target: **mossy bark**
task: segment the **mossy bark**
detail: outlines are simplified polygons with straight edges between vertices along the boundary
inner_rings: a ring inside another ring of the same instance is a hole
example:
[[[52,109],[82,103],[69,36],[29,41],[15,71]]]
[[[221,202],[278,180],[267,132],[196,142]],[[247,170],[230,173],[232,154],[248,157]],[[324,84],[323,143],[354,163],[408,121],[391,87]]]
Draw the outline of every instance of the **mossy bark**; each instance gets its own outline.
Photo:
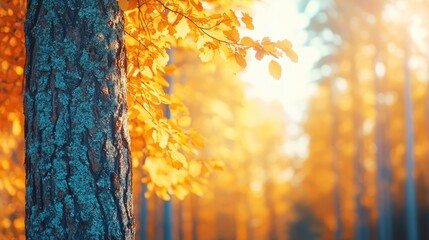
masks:
[[[126,86],[125,69],[125,51],[123,37],[123,15],[115,0],[71,0],[67,1],[47,0],[28,0],[25,25],[27,60],[25,73],[26,79],[24,102],[26,155],[26,235],[28,239],[134,239],[134,216],[132,204],[130,143],[127,124]]]

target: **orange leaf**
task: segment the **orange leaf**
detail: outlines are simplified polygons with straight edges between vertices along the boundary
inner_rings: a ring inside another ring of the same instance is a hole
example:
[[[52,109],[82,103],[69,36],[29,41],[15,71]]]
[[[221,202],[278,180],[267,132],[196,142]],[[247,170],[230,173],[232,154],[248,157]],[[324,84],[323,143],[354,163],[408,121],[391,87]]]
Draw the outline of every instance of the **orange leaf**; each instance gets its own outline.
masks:
[[[243,13],[243,17],[241,19],[246,26],[247,29],[253,30],[254,28],[254,26],[252,22],[253,20],[251,16],[250,18],[250,15],[246,13]]]
[[[285,52],[288,57],[294,62],[297,62],[298,61],[298,57],[296,53],[292,50],[287,51]]]
[[[171,64],[167,66],[163,69],[165,69],[165,73],[166,75],[170,75],[176,70],[176,66]]]
[[[232,41],[237,42],[240,40],[240,36],[238,30],[234,28],[228,31],[224,31],[225,36],[226,34],[227,39]]]
[[[232,10],[230,10],[226,12],[227,16],[229,16],[232,22],[232,24],[233,22],[235,26],[240,26],[240,24],[236,16],[234,11]]]
[[[285,52],[288,51],[292,48],[292,43],[289,41],[285,39],[286,40],[278,41],[276,45],[276,46]]]
[[[179,152],[176,151],[172,151],[171,154],[172,159],[178,162],[179,163],[184,167],[188,167],[188,163],[185,156]]]
[[[248,46],[257,46],[257,45],[254,40],[249,37],[243,37],[241,40],[241,44]]]
[[[272,44],[272,42],[269,37],[264,37],[261,42],[263,44],[261,45]]]
[[[270,64],[269,62],[269,72],[275,79],[279,80],[281,76],[281,73],[282,69],[279,63],[274,60],[271,60]]]
[[[246,61],[242,55],[238,53],[233,54],[235,55],[235,57],[237,64],[238,64],[242,67],[245,68],[247,65]]]
[[[119,0],[118,2],[121,9],[124,11],[130,10],[136,8],[138,5],[138,1],[136,0]]]
[[[263,50],[256,50],[255,58],[258,60],[261,60],[264,56],[265,55]]]

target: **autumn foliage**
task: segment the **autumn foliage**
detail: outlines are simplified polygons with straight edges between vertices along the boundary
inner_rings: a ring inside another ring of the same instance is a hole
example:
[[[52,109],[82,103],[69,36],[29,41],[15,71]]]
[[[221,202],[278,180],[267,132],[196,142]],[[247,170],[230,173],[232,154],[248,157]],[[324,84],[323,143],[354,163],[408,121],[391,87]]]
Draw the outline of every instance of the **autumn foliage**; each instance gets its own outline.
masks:
[[[264,38],[255,39],[241,33],[251,31],[257,26],[250,15],[253,1],[213,0],[131,0],[122,0],[118,2],[124,11],[127,63],[129,113],[134,172],[133,186],[137,218],[148,220],[139,222],[137,231],[149,239],[162,239],[165,232],[165,200],[171,198],[174,239],[410,239],[412,230],[422,239],[428,239],[428,192],[429,180],[427,160],[429,156],[428,103],[429,96],[427,48],[429,21],[427,17],[429,6],[426,1],[378,0],[300,0],[298,4],[306,21],[303,31],[308,46],[312,46],[316,55],[320,55],[308,79],[295,79],[306,82],[314,90],[307,102],[305,114],[299,123],[290,123],[290,116],[285,116],[282,105],[247,99],[245,84],[238,79],[249,58],[262,59],[261,65],[275,80],[285,77],[279,58],[284,57],[297,62],[290,40]],[[23,28],[25,0],[0,0],[0,239],[23,238],[24,194],[22,88],[25,57]],[[303,155],[292,155],[284,150],[291,145],[306,148]]]
[[[202,180],[214,169],[220,166],[219,160],[198,160],[198,149],[202,148],[204,143],[203,137],[185,123],[189,118],[189,112],[178,97],[166,94],[165,90],[170,84],[166,78],[176,69],[180,70],[175,64],[172,52],[179,48],[197,53],[202,62],[211,62],[217,54],[225,60],[241,67],[246,67],[246,57],[249,50],[253,50],[257,59],[265,57],[277,58],[285,55],[296,61],[297,57],[292,48],[292,44],[287,40],[273,42],[267,37],[259,41],[246,37],[241,37],[239,32],[240,26],[253,30],[252,18],[246,13],[238,13],[232,10],[224,11],[223,3],[211,2],[203,8],[203,3],[197,0],[189,1],[173,1],[149,0],[144,2],[136,1],[119,2],[125,11],[127,55],[128,61],[128,69],[130,117],[131,132],[133,141],[133,156],[135,165],[142,165],[144,172],[143,181],[148,184],[148,194],[155,191],[165,199],[169,198],[168,192],[182,198],[190,191],[201,195]],[[281,66],[273,59],[268,70],[275,78],[279,79],[281,74]],[[172,113],[173,118],[167,120],[164,114],[166,104]],[[144,159],[144,165],[139,163]],[[211,8],[223,11],[210,10]]]

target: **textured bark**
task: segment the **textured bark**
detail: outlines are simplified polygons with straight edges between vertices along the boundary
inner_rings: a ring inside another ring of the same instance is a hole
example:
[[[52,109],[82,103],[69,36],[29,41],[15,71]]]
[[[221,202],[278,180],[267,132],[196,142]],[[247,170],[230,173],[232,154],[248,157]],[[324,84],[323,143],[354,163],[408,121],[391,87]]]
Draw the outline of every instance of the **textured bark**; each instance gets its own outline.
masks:
[[[45,0],[34,1],[29,0],[25,26],[27,55],[26,72],[26,84],[24,100],[26,155],[26,234],[28,239],[134,239],[134,216],[132,204],[130,142],[128,133],[127,118],[125,65],[125,51],[123,39],[123,15],[115,0],[71,0],[67,1]]]

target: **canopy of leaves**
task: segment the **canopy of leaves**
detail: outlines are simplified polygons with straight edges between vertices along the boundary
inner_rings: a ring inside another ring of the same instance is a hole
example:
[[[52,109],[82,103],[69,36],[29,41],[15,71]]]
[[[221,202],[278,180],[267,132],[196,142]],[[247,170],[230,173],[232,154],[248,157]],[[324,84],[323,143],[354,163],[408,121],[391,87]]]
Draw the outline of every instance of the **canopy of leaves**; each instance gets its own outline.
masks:
[[[196,131],[181,123],[186,122],[189,117],[188,111],[180,99],[172,95],[166,94],[165,90],[170,84],[166,79],[174,70],[179,69],[171,58],[172,53],[178,48],[197,53],[202,62],[211,62],[217,54],[237,70],[246,66],[246,59],[249,49],[256,53],[255,57],[260,60],[264,57],[278,58],[283,56],[287,56],[294,61],[298,61],[296,55],[292,49],[292,45],[288,40],[272,41],[267,37],[259,41],[246,37],[240,37],[240,27],[253,29],[252,19],[247,13],[237,12],[233,10],[224,10],[225,3],[212,1],[206,2],[197,0],[177,1],[148,0],[144,1],[133,1],[121,0],[120,4],[125,11],[129,90],[130,120],[133,155],[135,165],[142,165],[138,163],[144,161],[143,169],[145,172],[143,180],[148,184],[148,195],[153,191],[167,199],[168,193],[183,197],[190,191],[201,195],[200,189],[195,187],[199,179],[205,178],[210,171],[217,166],[218,161],[211,162],[207,160],[197,162],[207,169],[206,174],[196,176],[191,174],[198,156],[198,149],[203,147],[204,140]],[[276,78],[280,78],[281,67],[274,59],[268,71]],[[166,104],[171,111],[173,118],[168,120],[164,115]]]

